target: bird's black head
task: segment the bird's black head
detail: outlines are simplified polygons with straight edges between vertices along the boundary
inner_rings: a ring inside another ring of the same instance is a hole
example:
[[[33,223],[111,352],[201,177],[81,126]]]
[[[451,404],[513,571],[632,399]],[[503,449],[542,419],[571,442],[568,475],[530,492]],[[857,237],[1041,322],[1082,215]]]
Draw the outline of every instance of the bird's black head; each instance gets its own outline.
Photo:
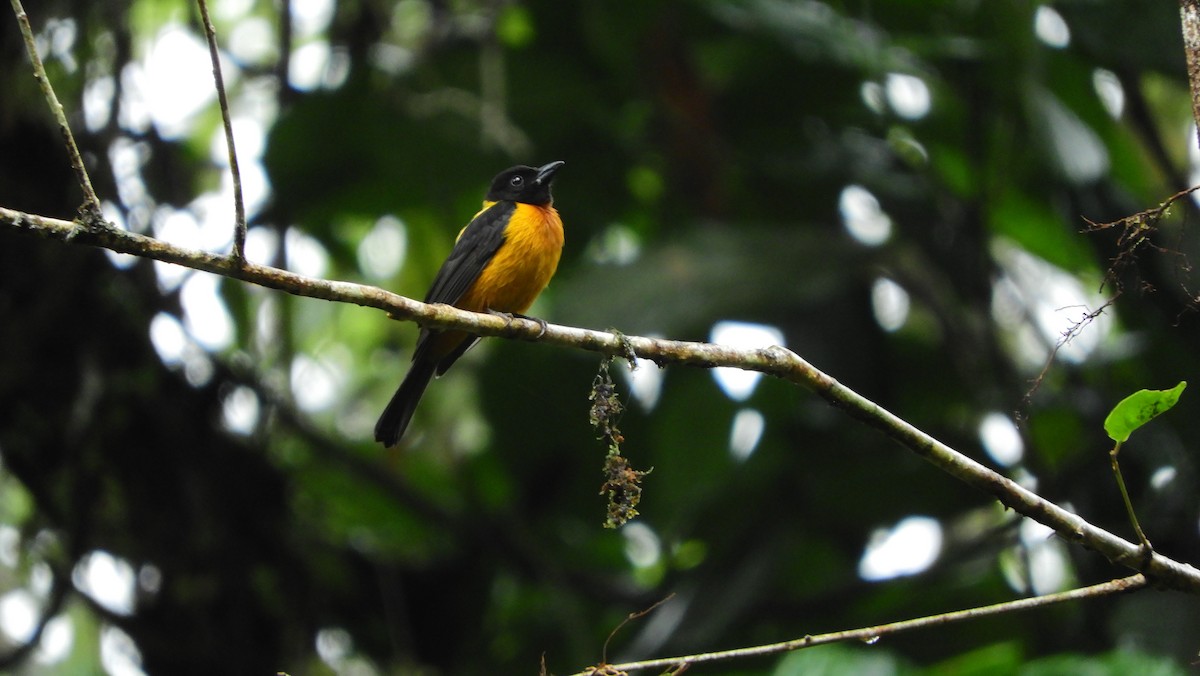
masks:
[[[554,175],[565,163],[559,160],[539,167],[519,165],[503,171],[494,178],[485,199],[489,201],[512,201],[544,206],[552,204],[551,185]]]

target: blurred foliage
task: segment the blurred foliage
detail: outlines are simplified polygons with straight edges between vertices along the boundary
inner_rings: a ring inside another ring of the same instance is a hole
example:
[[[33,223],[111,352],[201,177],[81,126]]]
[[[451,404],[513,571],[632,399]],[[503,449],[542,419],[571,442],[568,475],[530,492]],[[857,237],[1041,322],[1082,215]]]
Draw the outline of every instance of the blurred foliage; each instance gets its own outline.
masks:
[[[1180,201],[1135,251],[1112,230],[1081,231],[1155,206],[1190,182],[1197,159],[1176,6],[1130,0],[871,2],[768,0],[680,2],[420,0],[296,3],[213,2],[235,116],[247,123],[243,170],[270,188],[252,208],[251,253],[310,274],[373,283],[419,299],[492,175],[511,164],[566,160],[554,193],[568,231],[562,267],[533,313],[559,323],[706,341],[720,319],[770,325],[805,359],[926,431],[1116,533],[1131,536],[1107,462],[1103,416],[1127,392],[1193,378],[1200,344],[1194,203]],[[372,422],[403,374],[416,329],[372,312],[221,282],[215,312],[163,267],[0,233],[0,621],[15,593],[70,621],[72,641],[53,660],[0,631],[2,667],[21,673],[94,672],[112,667],[113,637],[124,633],[146,673],[534,673],[542,655],[556,674],[599,662],[607,636],[626,616],[674,593],[662,607],[623,628],[608,648],[610,661],[739,647],[981,605],[1127,574],[1088,551],[1064,546],[801,390],[767,379],[738,401],[706,370],[639,366],[638,387],[661,377],[656,398],[616,377],[624,402],[622,453],[646,475],[638,519],[616,531],[604,529],[604,446],[588,423],[588,393],[601,359],[596,354],[487,340],[429,390],[403,448],[387,452],[369,442]],[[193,230],[166,227],[182,214],[204,235],[181,244],[223,247],[202,224],[227,218],[217,111],[209,102],[175,135],[147,113],[147,74],[164,52],[153,51],[169,26],[199,36],[196,8],[181,0],[54,1],[27,7],[109,213],[130,228],[176,241]],[[1141,592],[893,636],[873,646],[831,646],[774,658],[694,667],[689,673],[1182,673],[1200,650],[1198,606],[1177,593]],[[27,67],[14,19],[0,17],[0,205],[58,217],[73,215],[80,198]],[[1159,551],[1186,562],[1200,561],[1196,398],[1127,444],[1122,465],[1141,524]],[[912,515],[938,525],[937,557],[895,577],[865,575],[865,553]],[[130,565],[133,612],[115,610],[86,592],[85,557],[101,550]],[[1022,456],[1001,456],[982,432],[997,414],[1014,422]],[[1114,296],[1115,300],[1043,369],[1063,331]],[[227,337],[163,350],[162,330],[200,337],[227,319]],[[211,89],[201,77],[182,91]]]

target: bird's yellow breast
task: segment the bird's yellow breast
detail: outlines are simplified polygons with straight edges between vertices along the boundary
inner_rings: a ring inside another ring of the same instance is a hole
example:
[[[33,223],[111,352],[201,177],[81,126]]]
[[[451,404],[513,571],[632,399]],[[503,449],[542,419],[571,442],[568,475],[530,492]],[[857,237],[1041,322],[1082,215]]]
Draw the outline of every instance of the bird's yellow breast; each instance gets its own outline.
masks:
[[[524,313],[547,286],[557,269],[564,241],[562,222],[554,206],[538,206],[518,202],[505,231],[505,241],[468,290],[456,305],[465,309],[476,311],[491,310],[510,313]]]

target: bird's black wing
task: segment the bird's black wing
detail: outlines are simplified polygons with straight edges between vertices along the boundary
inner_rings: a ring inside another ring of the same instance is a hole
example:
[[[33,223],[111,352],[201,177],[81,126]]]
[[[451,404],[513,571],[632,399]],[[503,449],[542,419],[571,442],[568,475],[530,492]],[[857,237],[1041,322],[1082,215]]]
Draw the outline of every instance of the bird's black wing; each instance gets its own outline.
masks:
[[[516,208],[515,202],[499,201],[481,212],[466,226],[446,260],[439,270],[425,298],[426,303],[455,304],[471,286],[494,256],[504,241],[506,227]]]

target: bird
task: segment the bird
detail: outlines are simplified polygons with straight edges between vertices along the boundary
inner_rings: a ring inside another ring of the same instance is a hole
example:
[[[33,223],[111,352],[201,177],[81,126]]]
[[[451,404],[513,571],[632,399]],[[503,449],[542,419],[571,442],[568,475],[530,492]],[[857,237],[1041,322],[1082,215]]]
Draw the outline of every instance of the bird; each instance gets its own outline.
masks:
[[[460,232],[449,255],[437,273],[425,297],[424,303],[445,303],[465,310],[522,317],[549,283],[557,269],[564,242],[563,222],[553,204],[550,184],[565,162],[556,161],[537,167],[518,165],[496,174],[483,200],[483,207]],[[375,439],[386,447],[394,447],[403,435],[431,378],[444,374],[480,338],[462,331],[421,328],[410,369],[379,418],[374,431]]]

